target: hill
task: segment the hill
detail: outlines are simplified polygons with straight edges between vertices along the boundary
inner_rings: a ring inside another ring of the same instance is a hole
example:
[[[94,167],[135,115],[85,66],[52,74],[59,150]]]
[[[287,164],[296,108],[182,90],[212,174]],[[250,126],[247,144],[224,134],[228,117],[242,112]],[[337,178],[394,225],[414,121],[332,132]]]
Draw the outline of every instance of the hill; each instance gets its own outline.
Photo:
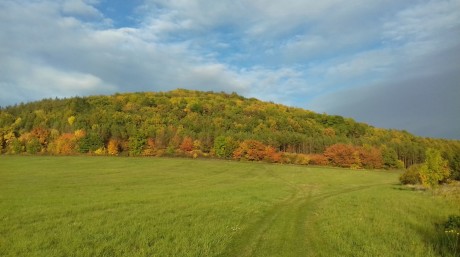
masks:
[[[175,155],[206,156],[255,160],[264,159],[275,162],[286,162],[320,164],[329,164],[347,167],[378,167],[393,168],[403,165],[407,167],[413,164],[424,162],[426,148],[440,149],[444,158],[447,159],[455,178],[460,176],[460,141],[417,137],[405,131],[381,129],[343,117],[316,113],[306,110],[258,100],[253,98],[245,98],[236,94],[193,91],[179,89],[168,92],[129,93],[106,96],[77,97],[65,99],[50,99],[1,108],[0,113],[0,152],[15,154],[21,153],[64,154],[86,153],[99,154],[146,155]]]

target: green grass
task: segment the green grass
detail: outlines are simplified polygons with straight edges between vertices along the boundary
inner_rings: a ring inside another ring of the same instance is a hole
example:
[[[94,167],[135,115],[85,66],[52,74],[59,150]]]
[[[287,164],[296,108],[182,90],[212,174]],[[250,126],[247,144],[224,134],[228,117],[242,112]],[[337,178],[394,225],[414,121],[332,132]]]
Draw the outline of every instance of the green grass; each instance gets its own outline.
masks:
[[[0,256],[239,256],[411,256],[455,256],[454,252],[442,245],[443,232],[439,226],[452,214],[460,214],[459,203],[425,192],[408,190],[398,184],[398,173],[393,172],[353,170],[206,160],[142,158],[80,157],[44,157],[4,156],[0,159]]]

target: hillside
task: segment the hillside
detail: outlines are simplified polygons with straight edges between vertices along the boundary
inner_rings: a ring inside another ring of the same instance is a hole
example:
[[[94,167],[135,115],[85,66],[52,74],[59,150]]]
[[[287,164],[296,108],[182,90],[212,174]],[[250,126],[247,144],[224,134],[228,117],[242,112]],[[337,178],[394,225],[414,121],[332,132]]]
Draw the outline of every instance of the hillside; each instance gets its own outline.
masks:
[[[193,91],[180,89],[169,92],[116,94],[111,96],[76,97],[67,99],[47,99],[40,101],[2,108],[0,112],[0,153],[16,154],[26,152],[30,154],[73,154],[80,153],[130,155],[170,155],[213,156],[224,158],[252,158],[248,151],[265,148],[265,152],[252,159],[267,159],[276,162],[282,162],[288,159],[292,162],[319,164],[327,164],[352,167],[357,163],[362,166],[394,168],[403,163],[405,167],[424,161],[425,150],[429,147],[438,149],[448,161],[454,176],[458,178],[460,173],[460,141],[446,140],[418,137],[404,131],[379,129],[344,117],[327,115],[250,98],[245,98],[236,94]],[[331,158],[326,153],[328,149],[343,152],[358,155],[361,159],[352,163],[331,163]],[[376,163],[369,165],[361,165],[365,158],[380,158]],[[301,155],[304,160],[291,161]],[[289,153],[296,154],[293,158]]]

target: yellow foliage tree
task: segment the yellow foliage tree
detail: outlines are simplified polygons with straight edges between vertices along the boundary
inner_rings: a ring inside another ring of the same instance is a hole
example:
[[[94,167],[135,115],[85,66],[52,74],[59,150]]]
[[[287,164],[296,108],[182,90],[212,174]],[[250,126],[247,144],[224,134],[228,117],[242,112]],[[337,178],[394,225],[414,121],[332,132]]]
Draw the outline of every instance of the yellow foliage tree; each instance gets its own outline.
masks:
[[[119,151],[119,144],[118,140],[114,139],[110,139],[107,146],[107,150],[108,154],[113,155],[118,155]]]

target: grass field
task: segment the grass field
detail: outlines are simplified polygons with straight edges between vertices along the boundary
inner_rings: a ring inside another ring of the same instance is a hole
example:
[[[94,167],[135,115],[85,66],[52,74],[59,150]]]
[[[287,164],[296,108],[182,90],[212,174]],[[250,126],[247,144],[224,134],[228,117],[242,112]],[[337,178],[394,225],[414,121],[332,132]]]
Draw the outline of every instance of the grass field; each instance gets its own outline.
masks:
[[[443,229],[439,227],[450,214],[460,214],[460,203],[425,192],[408,190],[398,184],[398,173],[394,172],[353,170],[206,160],[142,158],[88,157],[48,157],[4,156],[0,159],[0,256],[237,256],[328,256],[409,256],[460,256],[445,244]]]

